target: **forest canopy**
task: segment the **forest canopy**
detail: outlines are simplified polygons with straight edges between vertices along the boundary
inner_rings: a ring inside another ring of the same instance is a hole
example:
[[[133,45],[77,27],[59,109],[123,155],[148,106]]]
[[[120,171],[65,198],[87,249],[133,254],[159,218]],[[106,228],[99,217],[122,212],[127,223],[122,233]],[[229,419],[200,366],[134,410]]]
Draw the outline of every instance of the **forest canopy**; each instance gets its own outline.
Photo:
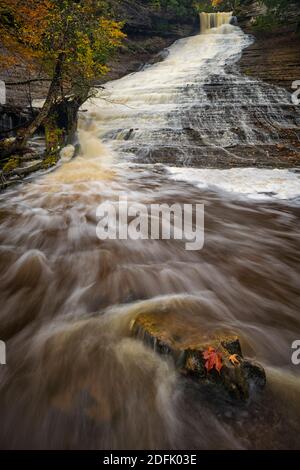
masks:
[[[108,2],[101,0],[28,0],[24,3],[17,0],[2,0],[0,8],[0,31],[2,46],[0,60],[10,66],[22,60],[33,67],[42,68],[49,78],[50,84],[48,94],[44,104],[37,117],[25,128],[19,131],[12,145],[1,150],[3,155],[10,154],[24,146],[29,138],[36,130],[40,126],[51,119],[55,117],[53,107],[71,100],[76,109],[88,98],[93,79],[98,78],[108,71],[107,63],[116,48],[120,46],[125,35],[122,31],[123,24],[114,20],[111,14]],[[1,142],[2,146],[8,144]]]

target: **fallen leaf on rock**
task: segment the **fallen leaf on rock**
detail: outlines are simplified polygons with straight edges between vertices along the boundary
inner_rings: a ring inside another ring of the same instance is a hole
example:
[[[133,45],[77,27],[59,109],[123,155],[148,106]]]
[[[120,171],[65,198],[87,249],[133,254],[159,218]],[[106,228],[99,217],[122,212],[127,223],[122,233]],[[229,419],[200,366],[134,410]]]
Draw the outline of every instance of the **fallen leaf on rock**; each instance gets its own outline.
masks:
[[[240,363],[239,358],[238,360],[237,354],[232,354],[231,356],[230,354],[229,361],[234,365],[239,365]]]
[[[222,354],[217,352],[214,348],[210,347],[208,347],[208,349],[203,352],[203,356],[206,361],[205,363],[205,367],[208,373],[211,369],[215,368],[218,372],[219,373],[223,366],[222,361]]]

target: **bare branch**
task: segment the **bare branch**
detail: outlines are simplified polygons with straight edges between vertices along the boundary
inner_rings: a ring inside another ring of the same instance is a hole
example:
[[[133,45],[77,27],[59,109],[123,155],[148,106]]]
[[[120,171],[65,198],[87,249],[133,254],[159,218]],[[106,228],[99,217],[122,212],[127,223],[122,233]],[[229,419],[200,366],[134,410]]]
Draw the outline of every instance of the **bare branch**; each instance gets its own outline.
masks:
[[[35,82],[51,82],[52,80],[53,79],[43,78],[38,78],[34,79],[29,79],[25,81],[11,82],[5,82],[6,86],[13,86],[24,85],[29,84]]]

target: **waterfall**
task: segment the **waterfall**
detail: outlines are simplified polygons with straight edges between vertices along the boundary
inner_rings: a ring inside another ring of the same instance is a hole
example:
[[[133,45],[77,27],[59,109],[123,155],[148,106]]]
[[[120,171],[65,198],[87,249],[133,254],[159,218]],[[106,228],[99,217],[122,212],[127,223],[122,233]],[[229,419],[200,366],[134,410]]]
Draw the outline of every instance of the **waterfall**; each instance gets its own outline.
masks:
[[[240,74],[235,65],[244,49],[252,43],[253,39],[236,26],[229,24],[231,13],[206,14],[201,17],[212,26],[223,23],[222,26],[209,29],[210,34],[200,34],[177,41],[170,47],[164,60],[135,73],[105,84],[105,88],[84,106],[90,112],[81,114],[80,126],[89,131],[89,120],[93,125],[92,136],[102,139],[123,159],[131,158],[134,162],[175,164],[182,166],[215,167],[221,164],[226,167],[252,165],[254,161],[263,166],[270,166],[270,155],[278,155],[279,132],[280,128],[296,130],[298,126],[298,112],[291,101],[289,92]],[[280,142],[285,145],[285,139]]]
[[[232,17],[232,13],[234,12],[223,12],[209,13],[204,12],[200,13],[200,20],[201,32],[202,34],[206,33],[212,29],[213,28],[217,28],[221,26],[230,24]]]

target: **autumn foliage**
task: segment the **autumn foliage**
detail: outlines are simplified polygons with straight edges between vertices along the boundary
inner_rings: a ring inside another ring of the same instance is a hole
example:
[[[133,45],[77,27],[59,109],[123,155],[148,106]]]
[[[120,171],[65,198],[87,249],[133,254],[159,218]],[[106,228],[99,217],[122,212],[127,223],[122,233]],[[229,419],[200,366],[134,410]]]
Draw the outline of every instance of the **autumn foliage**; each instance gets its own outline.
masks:
[[[222,354],[218,352],[217,351],[216,349],[212,347],[208,347],[208,349],[207,350],[203,352],[203,356],[206,362],[205,363],[205,367],[207,371],[208,372],[214,368],[216,369],[219,374],[223,366],[222,359]]]
[[[211,5],[212,3],[212,7],[217,8],[222,4],[223,0],[212,0]]]
[[[208,372],[209,372],[214,369],[220,374],[221,369],[224,365],[224,360],[228,359],[229,363],[234,366],[234,367],[239,365],[240,361],[237,354],[226,355],[224,359],[223,353],[218,351],[218,347],[216,350],[214,347],[209,346],[203,353],[203,358],[205,359],[205,363],[204,365],[207,371]]]
[[[5,142],[5,154],[9,154],[24,146],[27,140],[48,117],[49,113],[53,113],[53,105],[71,99],[78,109],[83,102],[89,97],[89,92],[94,80],[108,71],[107,63],[115,49],[120,46],[125,34],[121,31],[123,24],[112,19],[109,3],[104,0],[31,0],[22,1],[18,0],[1,0],[0,9],[0,33],[1,37],[0,66],[10,67],[21,61],[46,73],[50,80],[49,89],[44,105],[35,121],[25,128],[19,131],[16,139],[12,146],[8,148]]]
[[[19,61],[30,63],[32,58],[37,55],[42,34],[45,30],[48,22],[47,18],[51,3],[47,0],[37,1],[27,0],[25,3],[18,0],[1,0],[0,7],[0,31],[1,43],[0,66],[10,67]]]
[[[64,73],[70,76],[78,73],[83,77],[90,79],[107,71],[106,63],[114,48],[119,46],[125,35],[121,32],[122,24],[110,18],[106,2],[90,0],[79,1],[37,0],[27,0],[23,3],[19,0],[1,0],[0,9],[0,31],[2,51],[0,55],[0,64],[8,66],[21,60],[30,63],[30,59],[39,59],[40,63],[49,71],[61,53],[64,54],[65,60]]]

